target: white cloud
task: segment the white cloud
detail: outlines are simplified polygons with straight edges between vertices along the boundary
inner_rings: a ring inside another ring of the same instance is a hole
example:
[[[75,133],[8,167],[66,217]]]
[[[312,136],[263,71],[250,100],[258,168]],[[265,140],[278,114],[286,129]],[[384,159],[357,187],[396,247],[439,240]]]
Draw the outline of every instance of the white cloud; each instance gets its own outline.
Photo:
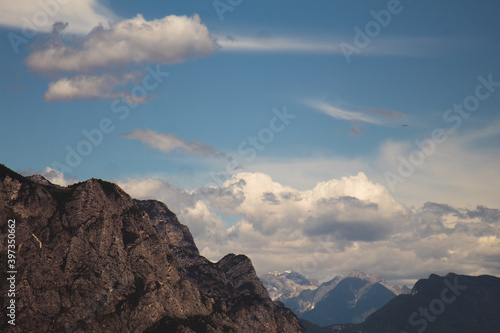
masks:
[[[50,167],[46,167],[45,170],[41,170],[29,169],[19,172],[25,176],[29,176],[38,174],[44,177],[52,183],[58,185],[63,186],[67,186],[77,182],[76,178],[66,176],[61,171],[55,170]]]
[[[407,281],[426,276],[432,272],[443,273],[451,271],[467,274],[500,274],[500,268],[494,260],[500,259],[500,241],[497,236],[500,231],[500,210],[480,206],[467,210],[441,204],[428,203],[413,212],[394,200],[389,191],[382,185],[371,181],[362,173],[353,176],[321,182],[309,189],[299,190],[274,181],[266,174],[245,172],[235,175],[221,186],[189,191],[174,187],[166,182],[158,179],[130,180],[119,184],[133,196],[143,198],[157,198],[164,201],[192,231],[198,247],[210,260],[217,260],[227,253],[244,253],[250,256],[259,273],[274,270],[296,269],[309,276],[325,279],[357,269],[382,275],[392,281]],[[223,221],[223,217],[238,217],[238,222],[227,224]]]
[[[172,133],[167,134],[163,133],[159,133],[150,129],[136,129],[136,130],[126,133],[120,135],[122,136],[140,141],[150,147],[158,150],[164,153],[169,153],[173,151],[178,151],[187,154],[220,158],[227,157],[224,153],[218,151],[215,147],[199,142],[189,142],[183,139],[178,138]]]
[[[118,21],[107,28],[100,26],[95,28],[83,41],[81,45],[75,46],[59,41],[47,43],[44,48],[35,51],[27,58],[27,63],[30,68],[38,72],[87,72],[94,69],[106,68],[112,66],[126,65],[130,63],[146,63],[169,64],[181,62],[194,58],[207,56],[214,51],[215,43],[206,26],[202,24],[198,15],[192,17],[171,15],[160,19],[147,21],[139,13],[135,18]]]
[[[340,49],[338,45],[327,41],[314,41],[303,39],[283,37],[274,38],[242,37],[218,38],[217,43],[221,48],[222,51],[247,52],[294,52],[317,53],[340,53]]]
[[[40,174],[43,176],[53,183],[62,186],[67,186],[77,182],[76,178],[69,177],[65,176],[62,172],[53,169],[49,167],[45,167],[47,168]]]
[[[408,177],[402,177],[405,182],[396,182],[392,195],[398,201],[408,206],[418,208],[428,201],[444,203],[461,207],[473,207],[483,205],[494,208],[500,208],[498,201],[498,188],[500,188],[500,177],[496,166],[500,165],[500,149],[492,144],[500,135],[500,124],[494,123],[469,130],[449,131],[445,142],[436,144],[432,154],[426,155],[423,163],[415,167],[415,171]],[[433,128],[418,136],[409,135],[406,139],[390,139],[382,142],[379,147],[372,152],[350,158],[336,155],[330,156],[312,151],[309,157],[299,158],[273,158],[259,157],[244,169],[253,172],[263,172],[273,177],[276,181],[301,189],[310,188],[325,179],[339,178],[347,174],[362,172],[372,180],[384,185],[390,191],[390,186],[385,177],[387,171],[399,176],[398,169],[401,163],[399,156],[408,161],[411,153],[419,150],[415,138],[422,142],[431,137]]]
[[[52,29],[52,25],[57,22],[67,22],[71,24],[67,32],[81,34],[86,34],[96,26],[102,24],[106,26],[110,22],[118,20],[118,16],[97,0],[56,0],[50,1],[28,0],[18,0],[14,1],[0,1],[0,25],[18,29],[28,28],[35,31],[48,32]]]
[[[267,52],[271,53],[278,52],[288,52],[343,55],[340,45],[343,41],[354,45],[353,39],[354,35],[350,36],[339,36],[324,38],[313,36],[296,37],[284,36],[274,36],[270,35],[253,37],[248,35],[221,34],[217,36],[217,42],[223,52]],[[414,57],[427,56],[430,54],[436,54],[437,50],[441,49],[443,41],[436,38],[422,38],[418,37],[401,39],[399,38],[386,38],[380,37],[376,42],[361,50],[360,56],[397,56]],[[453,41],[447,41],[449,44]]]
[[[123,98],[127,99],[131,97],[129,92],[123,91],[115,91],[115,88],[120,85],[122,86],[138,78],[138,73],[127,73],[118,77],[110,74],[96,75],[81,75],[75,76],[69,79],[65,77],[49,84],[48,90],[44,95],[45,101],[62,101],[88,99],[110,99]],[[134,100],[133,104],[145,103],[144,98],[140,97],[140,99]]]
[[[377,172],[374,170],[374,166],[370,161],[370,156],[366,155],[351,159],[338,156],[333,157],[316,154],[308,158],[282,158],[278,159],[259,156],[254,163],[244,167],[247,170],[253,172],[262,172],[271,175],[274,180],[283,184],[287,184],[299,189],[308,189],[315,186],[318,183],[327,179],[341,178],[347,174],[362,172],[368,175],[373,179]]]
[[[172,64],[207,56],[215,50],[216,44],[209,31],[196,14],[192,17],[172,15],[159,19],[148,21],[139,14],[131,19],[125,19],[112,23],[108,26],[98,25],[84,38],[68,38],[63,33],[71,24],[56,23],[48,39],[43,45],[35,47],[26,60],[28,67],[36,72],[53,77],[65,76],[49,84],[49,88],[44,97],[46,101],[62,101],[89,99],[111,99],[122,98],[133,104],[146,103],[148,99],[133,95],[125,87],[134,81],[147,75],[136,72],[138,65],[151,64]],[[164,72],[153,73],[147,70],[158,82],[162,81],[160,76],[165,76]],[[145,84],[151,84],[143,80],[143,90],[150,90]],[[156,83],[151,87],[157,87]]]
[[[303,102],[304,105],[314,109],[336,119],[351,121],[369,123],[377,125],[382,125],[385,123],[379,118],[381,117],[376,117],[376,113],[364,113],[356,111],[351,111],[343,110],[339,108],[332,106],[327,103],[317,100],[307,100]]]

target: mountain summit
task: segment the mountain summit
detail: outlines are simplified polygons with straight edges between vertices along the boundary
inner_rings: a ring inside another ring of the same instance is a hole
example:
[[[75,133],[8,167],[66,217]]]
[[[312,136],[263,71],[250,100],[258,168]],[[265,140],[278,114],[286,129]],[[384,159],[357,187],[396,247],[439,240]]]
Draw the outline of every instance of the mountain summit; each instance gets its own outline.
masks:
[[[369,333],[375,332],[396,333],[439,333],[443,332],[464,333],[476,332],[487,333],[500,333],[500,278],[486,275],[478,276],[469,276],[450,273],[445,276],[439,276],[433,273],[428,278],[417,281],[409,295],[399,295],[391,300],[383,307],[369,316],[364,322],[356,325],[336,325],[332,327],[313,330],[309,332]]]
[[[229,254],[215,264],[200,255],[190,232],[163,203],[151,200],[145,201],[134,200],[116,185],[102,180],[93,179],[66,187],[59,187],[48,184],[40,177],[25,178],[0,164],[0,233],[7,235],[9,220],[15,221],[16,262],[15,289],[15,326],[8,323],[9,317],[2,315],[0,319],[0,330],[16,332],[281,332],[305,332],[295,315],[281,303],[272,301],[258,277],[249,258],[243,255]],[[2,283],[0,297],[1,309],[6,309],[10,301],[7,284]],[[7,243],[2,239],[0,246],[0,253],[7,253]],[[6,281],[6,269],[1,270],[1,280]],[[2,267],[7,265],[2,254]]]

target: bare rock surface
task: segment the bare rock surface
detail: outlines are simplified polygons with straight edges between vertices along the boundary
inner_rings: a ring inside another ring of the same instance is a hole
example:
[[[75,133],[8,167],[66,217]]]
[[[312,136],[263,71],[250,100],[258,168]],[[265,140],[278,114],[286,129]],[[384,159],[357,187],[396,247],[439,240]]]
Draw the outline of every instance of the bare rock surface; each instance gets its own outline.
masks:
[[[250,259],[245,256],[230,254],[214,264],[199,254],[190,232],[165,205],[156,201],[135,201],[115,184],[95,179],[65,187],[52,186],[37,178],[27,179],[0,164],[0,196],[1,268],[6,267],[7,239],[7,220],[16,220],[16,326],[8,324],[6,314],[8,285],[1,283],[0,302],[3,313],[0,319],[0,331],[17,332],[305,332],[294,314],[279,302],[272,302],[256,274]],[[2,269],[0,278],[6,282],[6,270]]]

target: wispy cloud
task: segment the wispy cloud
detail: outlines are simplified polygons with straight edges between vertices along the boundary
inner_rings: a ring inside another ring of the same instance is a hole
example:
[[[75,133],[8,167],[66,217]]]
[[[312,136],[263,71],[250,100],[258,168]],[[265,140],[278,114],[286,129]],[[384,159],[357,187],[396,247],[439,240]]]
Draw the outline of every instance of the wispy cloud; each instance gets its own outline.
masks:
[[[404,118],[406,114],[404,113],[406,112],[398,112],[394,110],[381,109],[377,109],[371,108],[367,111],[375,115],[391,119],[397,119]]]
[[[389,125],[391,120],[396,119],[403,118],[405,114],[391,110],[383,110],[369,109],[368,112],[352,111],[344,110],[322,101],[310,99],[302,102],[302,104],[325,114],[336,119],[350,121],[356,123],[368,123],[378,125]],[[360,126],[356,126],[357,129]]]
[[[175,151],[191,155],[220,158],[228,158],[224,153],[219,151],[213,146],[200,142],[190,142],[186,140],[178,138],[172,133],[164,134],[166,133],[159,133],[150,129],[136,129],[136,130],[119,135],[132,139],[137,140],[145,144],[151,148],[156,149],[164,153],[170,153]]]
[[[323,37],[304,37],[274,36],[270,35],[262,36],[234,35],[220,35],[216,36],[221,51],[234,52],[289,52],[344,55],[340,44],[343,42],[352,41],[352,37],[345,36]],[[436,53],[440,48],[444,41],[436,38],[429,38],[416,37],[412,38],[379,38],[376,44],[366,47],[360,55],[371,56],[398,56],[415,57],[428,56]]]
[[[340,49],[337,44],[326,41],[315,41],[303,39],[283,37],[240,37],[228,36],[223,38],[218,38],[217,42],[222,51],[245,52],[294,52],[317,53],[341,53]]]

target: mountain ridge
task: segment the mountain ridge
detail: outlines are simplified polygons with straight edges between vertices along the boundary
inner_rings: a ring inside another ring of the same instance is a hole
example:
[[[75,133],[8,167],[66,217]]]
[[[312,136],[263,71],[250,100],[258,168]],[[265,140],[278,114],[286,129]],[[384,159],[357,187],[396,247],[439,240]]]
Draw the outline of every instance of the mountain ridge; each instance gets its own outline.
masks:
[[[115,184],[96,179],[92,179],[65,187],[57,187],[46,184],[38,177],[28,179],[0,164],[0,230],[5,236],[9,219],[16,220],[17,269],[16,326],[9,325],[4,314],[0,320],[0,329],[7,331],[82,332],[86,331],[103,332],[113,331],[132,332],[305,332],[295,315],[280,303],[272,301],[257,276],[249,258],[243,255],[228,254],[216,264],[201,256],[187,227],[182,225],[165,204],[154,201],[135,201]],[[0,303],[5,311],[9,301],[4,284],[2,284]],[[6,251],[6,243],[1,241],[0,252]],[[5,279],[7,274],[2,270],[0,278]]]
[[[362,321],[370,314],[385,304],[400,291],[409,291],[408,287],[390,287],[382,277],[354,270],[345,276],[338,276],[319,285],[314,285],[304,276],[296,272],[291,271],[266,273],[260,277],[273,299],[281,301],[295,313],[299,318],[307,320],[313,324],[324,326],[335,323],[336,324]]]
[[[497,333],[500,329],[500,318],[498,314],[500,310],[500,278],[488,275],[475,276],[459,275],[449,272],[445,277],[432,274],[426,279],[419,279],[408,295],[398,295],[377,311],[372,314],[362,323],[355,325],[342,325],[328,328],[331,332],[344,333],[371,333],[375,332],[398,333],[404,332],[409,333],[421,332],[432,333],[448,332],[461,333],[475,332],[490,333]]]

